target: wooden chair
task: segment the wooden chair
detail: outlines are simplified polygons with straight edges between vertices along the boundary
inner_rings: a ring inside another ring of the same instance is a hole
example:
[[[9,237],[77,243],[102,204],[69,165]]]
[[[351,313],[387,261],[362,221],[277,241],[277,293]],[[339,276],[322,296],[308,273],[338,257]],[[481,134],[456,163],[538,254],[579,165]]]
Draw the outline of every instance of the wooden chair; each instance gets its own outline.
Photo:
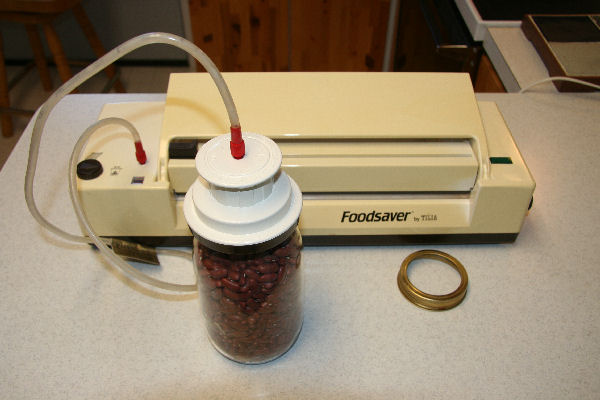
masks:
[[[73,76],[63,48],[52,23],[56,17],[70,10],[74,15],[83,32],[96,56],[101,57],[106,52],[81,4],[81,0],[0,0],[0,20],[12,21],[24,24],[33,53],[35,64],[39,72],[43,88],[47,91],[52,90],[52,84],[39,32],[40,26],[43,32],[57,68],[61,80],[65,82]],[[12,122],[10,113],[9,86],[7,80],[1,32],[0,34],[0,107],[2,111],[0,118],[3,136],[7,137],[12,136]],[[115,66],[106,67],[106,73],[114,84],[113,86],[117,92],[124,92],[125,90],[121,82],[117,79]]]

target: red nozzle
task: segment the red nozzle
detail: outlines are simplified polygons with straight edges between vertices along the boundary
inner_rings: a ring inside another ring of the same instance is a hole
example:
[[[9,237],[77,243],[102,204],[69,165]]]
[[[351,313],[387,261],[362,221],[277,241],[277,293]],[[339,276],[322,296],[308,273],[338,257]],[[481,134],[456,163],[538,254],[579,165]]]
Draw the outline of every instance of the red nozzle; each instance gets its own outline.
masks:
[[[231,132],[231,136],[230,147],[231,155],[236,159],[240,159],[244,157],[245,153],[245,144],[242,138],[241,128],[238,124],[238,126],[231,126],[230,130]]]
[[[135,144],[137,161],[142,165],[146,163],[147,159],[146,154],[143,148],[141,141],[137,141],[133,144]]]

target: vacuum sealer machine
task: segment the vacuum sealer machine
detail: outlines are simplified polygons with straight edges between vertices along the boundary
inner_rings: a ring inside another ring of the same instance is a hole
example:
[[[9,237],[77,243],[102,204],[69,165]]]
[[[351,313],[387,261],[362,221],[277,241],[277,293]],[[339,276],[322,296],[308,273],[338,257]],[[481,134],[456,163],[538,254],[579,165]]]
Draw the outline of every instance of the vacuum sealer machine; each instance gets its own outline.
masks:
[[[236,103],[244,131],[264,134],[276,141],[283,154],[282,169],[298,183],[303,193],[303,207],[299,223],[305,245],[413,243],[487,243],[510,242],[516,239],[531,204],[535,183],[496,105],[491,102],[476,102],[469,75],[450,73],[224,73],[224,77]],[[148,158],[146,165],[139,165],[131,154],[131,139],[121,126],[106,126],[93,135],[86,149],[86,158],[96,159],[102,166],[102,172],[77,181],[85,213],[99,235],[133,239],[145,243],[191,243],[191,236],[182,212],[183,195],[198,177],[194,159],[197,149],[214,136],[228,132],[228,119],[218,92],[208,74],[200,73],[171,74],[165,102],[118,103],[105,105],[99,118],[124,117],[139,130]]]

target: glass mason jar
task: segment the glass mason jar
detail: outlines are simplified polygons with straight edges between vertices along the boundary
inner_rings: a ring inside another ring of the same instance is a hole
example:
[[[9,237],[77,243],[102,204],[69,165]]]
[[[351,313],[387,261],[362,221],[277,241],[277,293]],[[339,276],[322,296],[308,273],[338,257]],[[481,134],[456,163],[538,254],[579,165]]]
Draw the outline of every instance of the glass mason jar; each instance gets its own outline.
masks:
[[[268,362],[280,356],[292,347],[300,332],[303,320],[302,311],[302,275],[300,270],[301,250],[302,243],[299,230],[296,227],[274,244],[267,246],[253,246],[254,249],[226,249],[214,250],[204,244],[202,238],[195,234],[194,241],[194,264],[196,269],[200,299],[210,340],[215,348],[226,357],[235,361],[248,364]]]
[[[298,230],[298,222],[302,207],[302,194],[297,184],[280,168],[282,159],[281,152],[274,141],[261,135],[245,133],[246,153],[242,159],[233,159],[229,154],[229,139],[226,135],[213,138],[200,148],[196,157],[196,164],[199,175],[186,194],[183,209],[186,220],[194,236],[194,261],[201,303],[210,341],[218,351],[228,358],[243,363],[262,363],[275,359],[287,351],[298,337],[302,323],[302,281],[300,267],[301,236]]]

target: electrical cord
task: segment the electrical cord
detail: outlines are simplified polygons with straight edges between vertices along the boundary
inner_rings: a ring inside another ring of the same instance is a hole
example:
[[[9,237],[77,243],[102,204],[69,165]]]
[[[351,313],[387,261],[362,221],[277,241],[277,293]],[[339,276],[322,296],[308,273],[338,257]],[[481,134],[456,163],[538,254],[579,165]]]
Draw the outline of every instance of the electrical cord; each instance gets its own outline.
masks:
[[[591,87],[597,90],[600,90],[600,86],[583,80],[573,78],[565,77],[551,77],[542,79],[531,84],[522,89],[517,93],[521,94],[529,90],[534,87],[544,83],[555,81],[565,81],[574,83],[586,86]]]

